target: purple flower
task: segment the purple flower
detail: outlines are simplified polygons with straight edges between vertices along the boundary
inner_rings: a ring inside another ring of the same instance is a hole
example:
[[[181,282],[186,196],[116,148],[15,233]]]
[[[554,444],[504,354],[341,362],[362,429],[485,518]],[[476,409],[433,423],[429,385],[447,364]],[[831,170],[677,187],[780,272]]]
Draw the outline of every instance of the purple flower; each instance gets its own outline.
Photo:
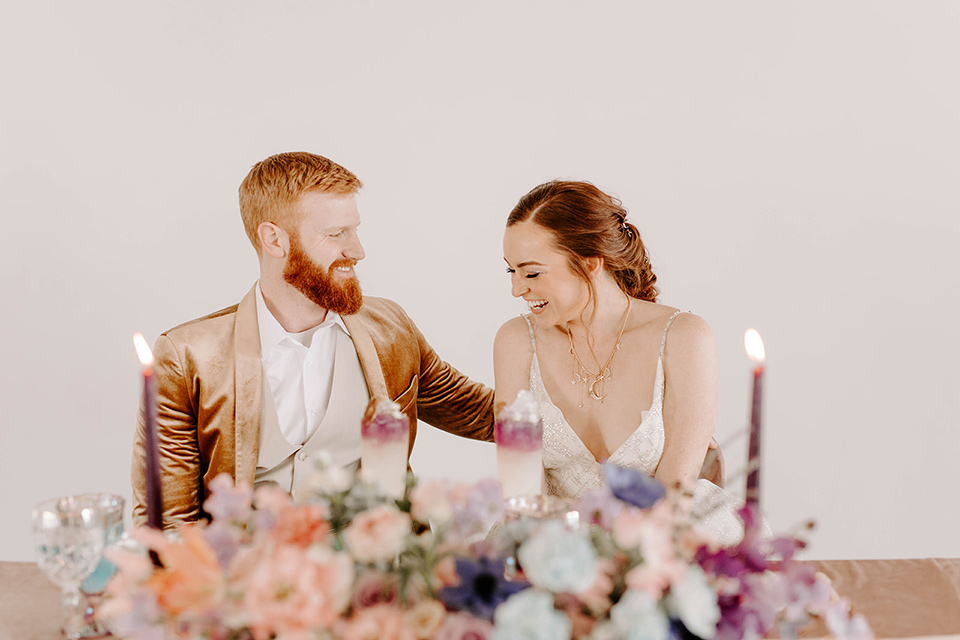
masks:
[[[750,573],[760,573],[770,570],[785,571],[797,565],[793,558],[795,552],[806,545],[803,541],[790,537],[764,538],[758,527],[759,517],[755,506],[749,504],[740,509],[739,514],[744,521],[745,531],[743,539],[735,545],[712,551],[703,546],[699,549],[696,559],[704,570],[717,576],[738,577]]]
[[[504,558],[481,557],[475,561],[469,558],[456,558],[455,565],[460,581],[458,585],[443,588],[439,595],[441,601],[450,609],[459,611],[466,610],[480,618],[492,621],[495,609],[512,595],[530,587],[529,583],[520,581],[507,581],[504,576]]]
[[[210,482],[210,494],[203,504],[204,509],[214,520],[227,521],[245,521],[251,512],[252,489],[243,485],[235,486],[232,478],[226,473],[221,473]]]
[[[221,520],[215,520],[201,532],[215,552],[219,563],[222,568],[228,567],[240,549],[243,542],[243,534],[240,529],[227,524]]]
[[[603,463],[603,471],[605,479],[613,494],[619,499],[640,508],[645,509],[650,507],[665,495],[665,488],[660,482],[641,471],[620,467],[608,461]]]
[[[865,618],[860,614],[850,615],[849,604],[846,599],[841,599],[836,606],[829,609],[825,612],[825,616],[828,630],[841,640],[869,640],[875,637]]]
[[[462,501],[454,506],[454,526],[456,534],[460,539],[465,540],[480,535],[485,535],[493,524],[503,520],[505,513],[505,509],[500,484],[496,479],[488,478],[480,481],[470,488]]]

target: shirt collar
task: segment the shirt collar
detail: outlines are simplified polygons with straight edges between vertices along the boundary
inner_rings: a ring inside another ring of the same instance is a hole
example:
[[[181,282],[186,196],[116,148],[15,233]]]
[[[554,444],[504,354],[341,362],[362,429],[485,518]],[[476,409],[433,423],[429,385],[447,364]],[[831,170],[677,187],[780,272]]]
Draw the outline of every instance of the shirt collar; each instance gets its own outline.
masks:
[[[276,345],[289,336],[297,335],[287,332],[269,310],[264,300],[258,280],[256,287],[256,300],[258,324],[261,349],[261,359],[266,358],[270,352]],[[351,335],[339,313],[328,310],[324,321],[315,327],[307,330],[315,332],[336,324],[347,336]]]

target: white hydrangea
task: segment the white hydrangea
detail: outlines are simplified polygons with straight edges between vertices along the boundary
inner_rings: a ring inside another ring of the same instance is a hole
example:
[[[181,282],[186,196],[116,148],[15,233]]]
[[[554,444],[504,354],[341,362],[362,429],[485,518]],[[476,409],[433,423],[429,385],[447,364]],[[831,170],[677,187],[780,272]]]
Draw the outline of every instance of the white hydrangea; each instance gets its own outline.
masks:
[[[530,588],[513,595],[496,609],[494,616],[494,629],[490,640],[555,640],[559,638],[571,638],[572,628],[570,621],[564,613],[555,609],[553,595]]]
[[[672,613],[679,618],[690,632],[701,638],[709,638],[716,635],[716,627],[721,615],[717,600],[717,594],[708,583],[705,575],[701,568],[695,565],[690,565],[680,580],[672,585],[670,589],[670,605]]]
[[[629,640],[669,640],[670,634],[669,620],[664,612],[660,610],[656,599],[641,591],[628,589],[618,603],[612,607],[610,614],[611,622],[619,633],[619,637]]]
[[[584,591],[592,585],[596,577],[597,565],[597,556],[592,544],[582,532],[568,530],[560,521],[549,521],[531,535],[518,549],[518,559],[526,577],[533,585],[554,592],[570,592],[575,593]]]

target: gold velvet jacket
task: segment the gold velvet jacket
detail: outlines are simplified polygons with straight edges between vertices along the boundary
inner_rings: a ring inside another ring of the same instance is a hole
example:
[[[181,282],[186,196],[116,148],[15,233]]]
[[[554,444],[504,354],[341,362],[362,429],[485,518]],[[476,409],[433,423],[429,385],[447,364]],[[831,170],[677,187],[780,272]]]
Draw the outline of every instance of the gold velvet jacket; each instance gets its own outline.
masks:
[[[221,473],[229,473],[237,483],[253,484],[258,455],[262,370],[254,288],[238,304],[169,330],[158,338],[154,352],[158,413],[158,437],[165,529],[202,517],[202,506],[210,481]],[[358,314],[341,316],[355,345],[371,397],[387,397],[397,402],[410,420],[410,450],[414,443],[418,418],[453,434],[488,441],[493,441],[494,397],[492,389],[473,381],[440,359],[411,320],[397,303],[385,299],[366,297]],[[134,524],[146,523],[145,495],[144,416],[142,402],[134,441],[132,474]]]

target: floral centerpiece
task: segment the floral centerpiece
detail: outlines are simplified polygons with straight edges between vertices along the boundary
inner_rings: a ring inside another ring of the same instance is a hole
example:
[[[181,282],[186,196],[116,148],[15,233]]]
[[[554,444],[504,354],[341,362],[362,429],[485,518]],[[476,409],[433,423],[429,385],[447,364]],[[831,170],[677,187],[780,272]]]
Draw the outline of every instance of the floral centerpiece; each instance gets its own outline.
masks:
[[[495,479],[469,484],[409,478],[403,498],[389,499],[376,488],[332,466],[321,466],[311,484],[315,499],[297,504],[280,489],[235,487],[228,476],[216,478],[204,509],[213,517],[209,523],[183,525],[174,536],[143,528],[133,533],[145,552],[111,551],[117,569],[101,611],[116,635],[127,639],[305,640],[309,639],[502,640],[577,638],[605,639],[731,638],[758,637],[775,629],[784,638],[791,638],[816,615],[835,637],[872,637],[868,626],[811,566],[794,558],[803,543],[794,537],[762,538],[752,524],[755,514],[748,507],[742,511],[747,533],[738,545],[722,548],[700,533],[683,506],[683,498],[641,473],[606,466],[608,486],[549,516],[507,510]],[[144,550],[153,550],[163,566],[157,568]]]

